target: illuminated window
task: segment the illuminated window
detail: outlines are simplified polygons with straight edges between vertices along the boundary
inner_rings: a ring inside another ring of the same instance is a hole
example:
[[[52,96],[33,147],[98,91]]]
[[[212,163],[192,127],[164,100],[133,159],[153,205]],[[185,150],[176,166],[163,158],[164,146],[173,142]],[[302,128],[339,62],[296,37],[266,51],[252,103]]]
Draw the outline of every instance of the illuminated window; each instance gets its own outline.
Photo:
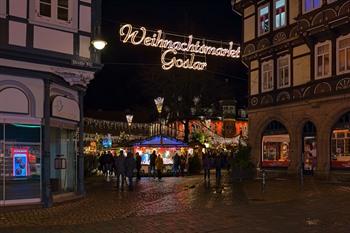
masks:
[[[318,8],[321,7],[322,1],[323,0],[304,0],[304,12],[308,12]]]
[[[286,0],[275,0],[274,5],[274,15],[275,19],[274,23],[274,27],[277,29],[286,25]]]
[[[271,59],[270,61],[262,63],[262,92],[264,92],[269,91],[273,89],[273,62]]]
[[[337,43],[337,68],[338,74],[346,73],[350,72],[350,33],[349,35],[342,37],[338,38]]]
[[[259,22],[258,24],[259,26],[259,30],[258,28],[259,35],[262,35],[269,32],[270,28],[269,9],[269,5],[265,5],[261,7],[260,7],[258,11],[259,11],[259,19],[258,17]]]
[[[329,77],[331,74],[331,59],[330,61],[331,55],[331,44],[328,40],[328,42],[321,43],[316,45],[315,48],[315,74],[316,78],[322,78]]]
[[[290,87],[290,57],[291,56],[287,55],[286,56],[278,58],[277,63],[277,84],[278,88]]]

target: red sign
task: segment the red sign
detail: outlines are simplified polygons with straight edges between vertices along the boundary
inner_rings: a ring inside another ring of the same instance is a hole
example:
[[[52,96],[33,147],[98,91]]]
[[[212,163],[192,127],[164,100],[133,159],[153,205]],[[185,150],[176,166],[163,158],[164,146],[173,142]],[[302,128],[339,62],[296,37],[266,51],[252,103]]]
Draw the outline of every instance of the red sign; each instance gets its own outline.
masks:
[[[342,161],[332,160],[331,162],[331,166],[332,168],[345,169],[347,168],[348,170],[350,167],[350,161]]]

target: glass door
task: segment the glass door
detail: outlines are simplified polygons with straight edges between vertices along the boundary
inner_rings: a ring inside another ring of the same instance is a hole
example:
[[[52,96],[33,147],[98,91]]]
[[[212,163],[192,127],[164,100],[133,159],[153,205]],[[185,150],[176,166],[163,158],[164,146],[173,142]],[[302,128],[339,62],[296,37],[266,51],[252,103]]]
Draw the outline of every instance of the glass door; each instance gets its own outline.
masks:
[[[4,153],[4,125],[0,123],[0,206],[3,206],[4,204],[4,199],[5,187],[4,189],[5,181],[4,171],[5,166]]]

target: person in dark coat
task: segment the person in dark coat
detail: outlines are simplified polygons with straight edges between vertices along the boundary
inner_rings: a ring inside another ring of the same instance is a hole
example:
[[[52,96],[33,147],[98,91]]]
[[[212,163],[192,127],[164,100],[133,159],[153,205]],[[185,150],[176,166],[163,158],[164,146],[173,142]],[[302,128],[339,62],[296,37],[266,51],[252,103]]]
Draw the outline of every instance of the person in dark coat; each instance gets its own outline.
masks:
[[[222,158],[223,157],[222,153],[218,154],[217,154],[215,158],[215,162],[214,163],[216,171],[216,180],[217,184],[220,184],[221,178],[221,171],[223,163]]]
[[[156,156],[156,151],[153,151],[151,155],[150,156],[150,161],[149,172],[149,176],[151,176],[152,175],[154,179],[156,176],[156,167],[155,169],[157,154]]]
[[[173,170],[174,176],[178,176],[180,168],[180,155],[179,157],[178,153],[175,153],[174,157],[173,158]]]
[[[117,189],[119,189],[119,185],[121,180],[121,187],[122,191],[124,187],[125,175],[125,158],[124,153],[121,149],[119,156],[118,155],[115,159],[115,166],[117,179],[116,180],[117,183],[116,184]]]
[[[105,150],[100,157],[99,159],[100,165],[102,169],[103,174],[106,174],[107,170],[106,161],[107,157],[105,156],[107,156]]]
[[[128,184],[129,190],[132,190],[133,188],[133,176],[134,170],[136,166],[136,163],[133,154],[130,152],[129,151],[125,160],[125,173],[127,178],[128,176]]]
[[[138,152],[136,154],[136,164],[137,176],[137,180],[140,180],[141,178],[140,172],[141,168],[141,163],[142,159]]]
[[[209,183],[210,181],[210,165],[211,167],[209,155],[208,153],[204,153],[202,157],[202,161],[204,173],[204,179],[206,182],[207,178]]]

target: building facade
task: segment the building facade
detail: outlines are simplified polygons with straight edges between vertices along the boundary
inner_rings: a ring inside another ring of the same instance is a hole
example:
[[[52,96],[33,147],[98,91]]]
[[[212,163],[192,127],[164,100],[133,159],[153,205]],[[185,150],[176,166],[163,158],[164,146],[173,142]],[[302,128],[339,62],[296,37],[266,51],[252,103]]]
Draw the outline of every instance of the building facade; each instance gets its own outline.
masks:
[[[350,171],[350,39],[350,1],[346,0],[236,0],[231,2],[234,11],[243,17],[242,60],[249,69],[249,142],[252,147],[252,155],[257,166],[274,169],[281,168],[291,173],[296,173],[301,166],[306,171],[311,171],[320,175],[332,175],[341,170]]]
[[[15,204],[42,203],[47,207],[51,206],[55,198],[63,193],[84,194],[83,165],[83,97],[89,81],[94,78],[94,73],[101,68],[99,56],[91,47],[90,42],[99,31],[101,1],[95,0],[0,0],[0,206]]]

